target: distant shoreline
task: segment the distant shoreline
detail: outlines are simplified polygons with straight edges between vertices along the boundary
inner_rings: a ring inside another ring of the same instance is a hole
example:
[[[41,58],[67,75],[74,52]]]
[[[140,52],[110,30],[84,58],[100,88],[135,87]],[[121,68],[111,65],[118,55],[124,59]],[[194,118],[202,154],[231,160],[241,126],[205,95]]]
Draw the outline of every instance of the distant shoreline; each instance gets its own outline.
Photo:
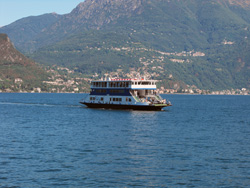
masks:
[[[53,92],[0,92],[0,94],[4,93],[5,94],[9,94],[7,93],[12,94],[88,94],[88,92],[77,92],[79,93],[71,92],[57,92],[59,93]],[[195,94],[187,93],[161,93],[160,95],[188,95],[203,95],[220,96],[249,96],[250,94],[213,94],[209,93],[207,94],[203,94],[193,93]]]

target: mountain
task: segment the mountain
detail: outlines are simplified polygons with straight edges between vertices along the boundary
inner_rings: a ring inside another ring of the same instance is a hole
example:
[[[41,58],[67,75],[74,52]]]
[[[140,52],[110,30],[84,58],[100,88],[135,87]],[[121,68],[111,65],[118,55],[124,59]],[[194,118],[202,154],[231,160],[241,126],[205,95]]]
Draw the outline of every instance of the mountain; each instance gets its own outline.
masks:
[[[9,25],[0,28],[0,33],[4,33],[8,34],[8,35],[14,43],[17,49],[23,52],[28,51],[30,51],[28,49],[32,49],[35,44],[36,46],[34,39],[41,33],[49,26],[56,22],[56,21],[62,16],[55,13],[50,13],[52,14],[46,14],[39,16],[32,16],[20,19]],[[26,49],[27,50],[24,50],[22,49]],[[29,42],[26,41],[31,41]]]
[[[20,90],[29,91],[33,89],[35,87],[43,87],[42,81],[48,79],[48,74],[38,65],[31,60],[26,57],[14,48],[14,47],[10,40],[6,34],[0,34],[0,90],[10,90],[10,88],[14,91]]]
[[[120,74],[127,75],[134,71],[146,74],[150,74],[152,78],[163,80],[163,85],[177,88],[182,84],[173,84],[181,81],[188,85],[206,89],[220,89],[250,87],[250,59],[249,55],[250,23],[250,0],[126,0],[86,0],[81,3],[70,13],[59,17],[55,22],[48,24],[33,37],[19,44],[24,52],[32,51],[31,57],[42,64],[56,64],[69,67],[86,74],[92,74],[96,73],[102,75],[107,72],[111,74]]]
[[[88,83],[89,79],[84,78],[82,75],[66,68],[57,66],[49,67],[40,66],[32,60],[26,57],[21,53],[15,49],[15,48],[6,34],[0,34],[0,92],[64,92],[85,92],[89,90],[89,85]]]
[[[94,1],[90,0],[86,0],[78,5],[71,13],[61,16],[54,14],[47,14],[40,16],[30,17],[19,20],[14,23],[4,27],[0,29],[0,33],[7,33],[15,44],[22,52],[26,52],[33,51],[43,46],[57,42],[63,39],[68,36],[82,31],[83,30],[94,29],[98,29],[102,26],[107,24],[123,16],[131,16],[132,13],[136,11],[140,12],[139,8],[141,4],[141,0],[127,0],[125,4],[124,1],[116,0],[109,1],[103,0]],[[30,37],[26,37],[28,33],[32,34]],[[27,28],[22,28],[25,26]]]

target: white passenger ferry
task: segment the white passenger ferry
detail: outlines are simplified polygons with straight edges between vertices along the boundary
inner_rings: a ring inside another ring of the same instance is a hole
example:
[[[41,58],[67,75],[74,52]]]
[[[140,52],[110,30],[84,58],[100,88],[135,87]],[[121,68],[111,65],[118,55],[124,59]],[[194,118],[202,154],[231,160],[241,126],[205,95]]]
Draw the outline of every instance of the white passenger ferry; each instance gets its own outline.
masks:
[[[170,102],[165,100],[161,96],[156,93],[156,80],[132,79],[110,79],[106,80],[92,81],[91,84],[91,91],[89,95],[84,99],[80,103],[85,105],[91,108],[99,108],[120,109],[145,110],[163,110],[161,109],[168,106],[172,106]]]

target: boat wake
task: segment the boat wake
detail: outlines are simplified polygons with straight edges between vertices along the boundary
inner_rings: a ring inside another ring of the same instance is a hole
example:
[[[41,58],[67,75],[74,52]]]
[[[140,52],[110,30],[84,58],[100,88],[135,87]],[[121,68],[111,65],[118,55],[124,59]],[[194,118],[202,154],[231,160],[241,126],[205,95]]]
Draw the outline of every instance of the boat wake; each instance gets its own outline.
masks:
[[[58,107],[58,106],[62,107],[73,108],[80,108],[83,106],[79,105],[75,105],[69,104],[70,105],[60,104],[56,104],[40,103],[28,103],[12,102],[0,102],[0,105],[11,105],[26,106],[34,106],[49,107]]]

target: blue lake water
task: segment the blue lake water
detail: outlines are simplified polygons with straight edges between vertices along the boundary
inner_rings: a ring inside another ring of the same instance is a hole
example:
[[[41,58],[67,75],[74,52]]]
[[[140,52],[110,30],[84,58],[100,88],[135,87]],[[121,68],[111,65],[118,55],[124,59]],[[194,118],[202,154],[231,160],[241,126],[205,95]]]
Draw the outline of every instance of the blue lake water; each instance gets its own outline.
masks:
[[[115,110],[91,109],[82,106],[78,103],[85,94],[9,94],[1,93],[0,98],[0,187],[147,187],[250,187],[250,96],[217,96],[195,95],[162,95],[171,101],[173,105],[164,111],[153,112]]]

